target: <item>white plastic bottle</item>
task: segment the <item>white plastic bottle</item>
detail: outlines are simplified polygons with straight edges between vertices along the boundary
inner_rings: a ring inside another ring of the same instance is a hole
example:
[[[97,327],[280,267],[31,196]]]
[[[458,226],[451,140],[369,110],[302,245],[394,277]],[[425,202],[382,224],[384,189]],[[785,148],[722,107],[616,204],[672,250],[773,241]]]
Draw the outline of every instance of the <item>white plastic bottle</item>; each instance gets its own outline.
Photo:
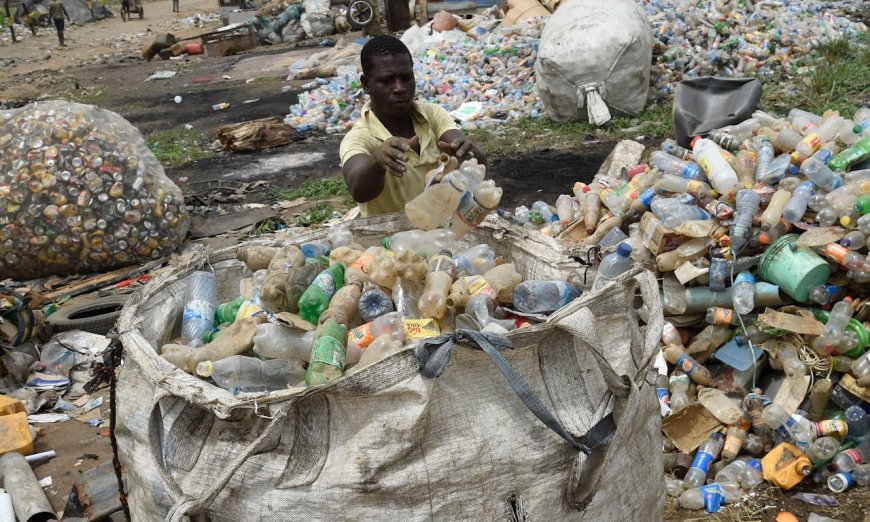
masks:
[[[728,164],[722,156],[721,149],[713,141],[706,139],[698,139],[693,146],[693,155],[704,171],[711,184],[719,193],[723,194],[727,193],[729,189],[738,183],[738,178],[736,173],[732,167]]]
[[[618,245],[616,251],[605,257],[599,265],[597,274],[592,286],[592,291],[596,291],[604,287],[606,284],[631,268],[631,260],[632,246],[624,242]]]

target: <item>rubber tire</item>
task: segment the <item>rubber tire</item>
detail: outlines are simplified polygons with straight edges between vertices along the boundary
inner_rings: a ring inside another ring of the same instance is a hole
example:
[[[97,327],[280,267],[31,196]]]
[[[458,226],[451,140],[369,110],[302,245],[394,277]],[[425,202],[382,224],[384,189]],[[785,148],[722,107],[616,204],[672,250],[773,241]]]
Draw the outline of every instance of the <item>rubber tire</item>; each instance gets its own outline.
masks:
[[[350,8],[358,1],[352,0],[349,1],[348,8],[347,20],[352,29],[356,30],[360,30],[367,26],[372,24],[374,20],[375,16],[374,6],[371,2],[367,1],[362,2],[369,4],[370,9],[372,14],[371,18],[366,23],[362,24],[354,20],[350,14]]]
[[[79,330],[104,335],[112,329],[121,313],[121,309],[131,295],[116,295],[78,301],[71,301],[64,305],[45,320],[51,334],[72,330]],[[96,315],[89,315],[100,310],[106,310]],[[87,314],[90,316],[79,318],[78,316]]]

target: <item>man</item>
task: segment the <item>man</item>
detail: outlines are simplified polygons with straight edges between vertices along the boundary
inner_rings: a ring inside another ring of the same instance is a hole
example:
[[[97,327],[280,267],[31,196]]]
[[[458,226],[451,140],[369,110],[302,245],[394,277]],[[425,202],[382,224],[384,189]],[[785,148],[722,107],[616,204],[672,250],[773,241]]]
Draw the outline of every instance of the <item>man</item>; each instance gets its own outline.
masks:
[[[64,19],[71,21],[71,20],[61,0],[51,0],[49,3],[49,15],[52,19],[56,28],[60,46],[65,47],[64,38]]]
[[[361,54],[362,75],[361,82],[370,100],[363,106],[360,118],[342,141],[340,151],[343,174],[351,194],[358,203],[363,217],[403,211],[404,205],[423,191],[425,174],[436,166],[441,152],[455,156],[461,161],[473,157],[485,164],[486,158],[483,152],[463,136],[448,113],[437,105],[414,102],[415,82],[411,53],[398,38],[387,35],[373,37],[363,48]]]
[[[180,12],[179,4],[179,0],[172,0],[173,13],[174,12]]]

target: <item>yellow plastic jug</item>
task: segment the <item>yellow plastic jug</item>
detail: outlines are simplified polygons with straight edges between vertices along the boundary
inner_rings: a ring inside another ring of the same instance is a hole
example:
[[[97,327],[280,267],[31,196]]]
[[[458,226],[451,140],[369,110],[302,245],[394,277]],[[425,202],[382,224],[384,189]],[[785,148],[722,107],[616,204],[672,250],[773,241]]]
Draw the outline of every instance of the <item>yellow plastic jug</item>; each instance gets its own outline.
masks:
[[[26,412],[18,412],[12,414],[0,416],[0,456],[10,452],[18,452],[25,456],[33,453],[33,442],[27,418]]]
[[[803,452],[795,446],[789,443],[783,442],[771,450],[761,461],[763,474],[763,478],[772,484],[784,490],[790,490],[812,472],[812,464],[809,458],[805,456]]]

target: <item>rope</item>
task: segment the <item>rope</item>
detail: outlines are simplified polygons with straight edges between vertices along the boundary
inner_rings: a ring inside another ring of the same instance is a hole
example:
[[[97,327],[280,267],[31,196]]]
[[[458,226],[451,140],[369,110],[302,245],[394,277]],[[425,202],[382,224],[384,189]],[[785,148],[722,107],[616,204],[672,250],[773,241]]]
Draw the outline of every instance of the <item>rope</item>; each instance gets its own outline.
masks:
[[[121,363],[123,347],[122,343],[117,339],[112,339],[109,347],[103,354],[103,362],[94,362],[93,367],[94,378],[85,385],[85,390],[90,393],[97,389],[101,384],[109,383],[110,419],[110,439],[113,455],[112,461],[118,485],[119,500],[127,521],[131,520],[119,457],[117,439],[115,431],[117,412],[116,398],[117,378],[117,370]]]

